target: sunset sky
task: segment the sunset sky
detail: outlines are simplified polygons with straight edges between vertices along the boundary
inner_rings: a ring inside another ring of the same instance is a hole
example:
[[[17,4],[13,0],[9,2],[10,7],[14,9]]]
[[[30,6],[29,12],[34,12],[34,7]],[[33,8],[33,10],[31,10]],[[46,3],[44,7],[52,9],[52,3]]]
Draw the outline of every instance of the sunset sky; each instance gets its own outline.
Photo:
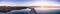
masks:
[[[60,2],[59,4],[60,0],[0,0],[0,6],[59,6],[60,4]]]

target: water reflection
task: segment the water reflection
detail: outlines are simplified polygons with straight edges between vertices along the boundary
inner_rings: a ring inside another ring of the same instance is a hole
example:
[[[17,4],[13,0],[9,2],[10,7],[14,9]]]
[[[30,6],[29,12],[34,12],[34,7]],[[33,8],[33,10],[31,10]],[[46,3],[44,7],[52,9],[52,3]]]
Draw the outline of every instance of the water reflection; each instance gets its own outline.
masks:
[[[0,12],[0,14],[28,14],[28,12],[32,9],[24,9],[20,10],[13,10],[9,12],[5,13],[4,12]]]
[[[60,9],[58,9],[52,10],[54,9],[48,10],[38,10],[40,9],[36,10],[37,12],[37,14],[60,14]]]

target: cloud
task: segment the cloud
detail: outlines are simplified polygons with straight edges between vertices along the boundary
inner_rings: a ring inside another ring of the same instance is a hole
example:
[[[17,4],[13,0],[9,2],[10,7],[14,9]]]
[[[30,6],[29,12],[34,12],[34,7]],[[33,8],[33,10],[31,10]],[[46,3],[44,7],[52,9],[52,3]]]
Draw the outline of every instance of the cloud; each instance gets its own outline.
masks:
[[[34,0],[28,0],[30,1],[26,0],[28,1],[22,0],[23,1],[17,0],[18,1],[14,0],[8,0],[0,2],[0,6],[59,6],[59,4],[54,2],[55,1],[49,1],[45,0],[47,1],[41,0],[39,1],[37,0],[32,1]],[[13,1],[13,2],[12,3],[12,1]],[[23,2],[24,1],[26,2]]]

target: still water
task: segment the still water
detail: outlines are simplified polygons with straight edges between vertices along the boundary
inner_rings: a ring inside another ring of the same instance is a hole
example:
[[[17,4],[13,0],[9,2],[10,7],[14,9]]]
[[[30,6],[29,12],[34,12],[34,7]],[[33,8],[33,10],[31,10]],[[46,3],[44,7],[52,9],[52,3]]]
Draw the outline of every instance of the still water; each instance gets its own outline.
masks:
[[[60,9],[43,9],[45,10],[39,9],[35,9],[36,13],[39,14],[60,14]],[[4,12],[0,12],[0,14],[28,14],[31,10],[32,9],[24,9],[20,10],[13,10],[9,12],[5,13]],[[33,12],[34,11],[32,11],[32,12]]]
[[[60,9],[56,8],[58,9],[35,9],[37,13],[38,14],[60,14]]]
[[[20,10],[13,10],[9,12],[5,13],[4,12],[0,12],[0,14],[28,14],[28,12],[32,9],[24,9]]]

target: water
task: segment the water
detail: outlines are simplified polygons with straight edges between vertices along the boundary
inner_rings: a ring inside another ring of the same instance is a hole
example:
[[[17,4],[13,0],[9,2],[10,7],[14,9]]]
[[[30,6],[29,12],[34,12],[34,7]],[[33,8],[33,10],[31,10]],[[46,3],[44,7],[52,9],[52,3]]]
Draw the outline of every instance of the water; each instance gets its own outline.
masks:
[[[46,10],[41,10],[37,9],[36,12],[37,10],[37,14],[60,14],[60,9],[58,9],[52,10],[54,9],[48,10],[50,9]]]
[[[20,10],[13,10],[9,12],[5,13],[4,12],[0,12],[0,14],[28,14],[28,12],[32,9],[24,9]]]

